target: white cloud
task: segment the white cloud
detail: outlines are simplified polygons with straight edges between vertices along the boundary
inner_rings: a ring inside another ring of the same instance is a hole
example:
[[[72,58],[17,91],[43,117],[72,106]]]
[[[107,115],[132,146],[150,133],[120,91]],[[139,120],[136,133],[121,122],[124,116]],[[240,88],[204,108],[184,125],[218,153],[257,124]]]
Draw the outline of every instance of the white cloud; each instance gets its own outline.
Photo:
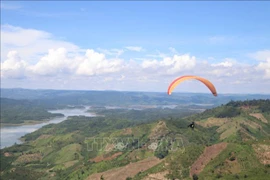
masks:
[[[118,57],[124,53],[124,50],[122,49],[108,49],[110,50],[107,49],[97,48],[98,51],[106,55],[108,55]]]
[[[211,64],[212,67],[220,67],[218,66],[227,67],[232,67],[233,65],[233,63],[228,61],[223,62],[214,64]]]
[[[64,48],[55,49],[50,49],[47,55],[43,56],[36,64],[29,64],[22,60],[21,60],[16,51],[11,51],[8,55],[8,59],[1,63],[1,76],[4,77],[17,77],[17,78],[26,76],[48,76],[69,75],[90,76],[111,73],[119,71],[123,68],[122,64],[122,60],[118,59],[106,59],[105,54],[98,53],[93,50],[86,50],[85,56],[78,55],[71,57],[68,56],[68,51]]]
[[[253,58],[260,61],[266,61],[269,57],[270,59],[270,50],[263,50],[261,51],[257,51],[259,52],[249,54],[249,57]]]
[[[172,57],[167,57],[162,60],[163,61],[152,60],[148,60],[143,62],[142,64],[142,68],[148,68],[155,69],[157,68],[164,69],[160,72],[164,72],[167,74],[173,74],[177,73],[194,68],[196,64],[196,58],[193,56],[188,55],[190,54],[186,54],[182,55],[175,55]]]
[[[72,69],[72,61],[70,61],[67,57],[67,50],[64,48],[60,48],[56,50],[52,49],[49,50],[48,54],[41,58],[36,64],[29,67],[32,73],[36,74],[37,75],[46,75],[50,76],[55,75],[59,73],[62,73],[67,72]]]
[[[24,29],[22,28],[9,25],[1,25],[1,42],[4,44],[15,46],[26,46],[35,43],[36,40],[39,39],[47,39],[51,37],[52,36],[48,33],[43,31],[39,31],[34,29]]]
[[[160,62],[156,60],[146,60],[142,62],[142,67],[145,68],[154,68],[159,65]]]
[[[1,26],[1,47],[4,51],[1,52],[1,87],[48,88],[77,89],[88,89],[103,90],[107,89],[116,90],[166,91],[168,84],[175,78],[187,74],[194,74],[208,79],[215,84],[218,90],[223,92],[250,91],[256,92],[258,88],[255,87],[263,84],[261,91],[269,92],[269,81],[265,78],[270,78],[270,60],[268,54],[269,51],[259,51],[252,57],[261,60],[256,65],[242,64],[233,59],[226,58],[219,62],[213,63],[216,58],[209,55],[212,58],[203,59],[187,54],[178,54],[174,48],[168,48],[171,52],[167,54],[157,51],[150,55],[144,55],[139,52],[137,58],[126,57],[129,59],[122,59],[118,57],[128,50],[115,48],[105,50],[98,47],[97,51],[90,49],[83,49],[69,42],[57,40],[50,33],[33,29],[28,29],[7,25]],[[193,92],[208,92],[207,88],[193,81],[185,85],[181,86],[179,90]]]
[[[258,51],[254,53],[249,54],[249,57],[253,58],[259,61],[262,61],[256,66],[256,70],[261,71],[265,72],[264,73],[264,77],[262,78],[266,79],[270,79],[270,50],[260,50],[262,51]]]
[[[227,69],[212,69],[214,70],[210,70],[209,73],[210,74],[214,75],[216,77],[223,77],[221,76],[226,77],[224,76],[231,77],[235,72],[230,71],[232,72],[225,70]]]
[[[141,52],[143,49],[142,47],[134,46],[127,46],[129,47],[124,47],[127,49],[131,51]]]
[[[1,1],[1,9],[8,10],[17,10],[22,8],[22,6],[18,5],[19,4],[9,3]]]
[[[266,79],[270,79],[270,57],[264,62],[260,62],[257,67],[258,70],[263,70],[265,72],[264,77]]]
[[[106,82],[113,81],[113,78],[111,77],[105,77],[103,81]]]
[[[96,74],[112,73],[121,70],[122,66],[122,60],[118,59],[106,60],[105,56],[102,54],[95,52],[92,50],[87,50],[86,55],[85,53],[85,58],[81,59],[80,57],[78,60],[80,62],[76,71],[76,74],[79,75],[84,75],[89,76]]]
[[[236,64],[228,68],[224,68],[224,66],[218,66],[214,67],[209,63],[202,61],[196,61],[196,58],[189,55],[175,56],[165,58],[161,60],[145,60],[142,62],[131,61],[126,61],[119,59],[108,59],[104,54],[96,52],[93,50],[87,50],[84,55],[76,54],[68,55],[67,49],[62,48],[50,50],[47,55],[39,59],[37,63],[31,65],[20,59],[17,54],[13,52],[13,56],[9,56],[9,59],[16,58],[15,62],[19,62],[17,68],[9,68],[9,74],[1,69],[4,76],[2,85],[7,86],[8,83],[15,82],[11,79],[6,78],[11,77],[28,76],[22,81],[16,81],[17,86],[23,87],[32,86],[36,88],[54,88],[69,89],[118,90],[166,91],[169,84],[174,78],[187,74],[192,74],[201,76],[208,79],[215,84],[218,92],[231,92],[248,91],[257,92],[253,87],[259,85],[265,88],[259,89],[263,92],[268,92],[269,86],[266,82],[261,81],[264,71],[257,71],[252,65]],[[186,84],[179,87],[175,91],[204,92],[208,92],[207,88],[195,81],[191,81]],[[10,66],[4,65],[5,69]],[[6,64],[11,60],[3,62]],[[27,82],[21,84],[18,82]],[[180,66],[176,63],[180,62]],[[9,84],[9,87],[14,85]]]
[[[48,49],[55,49],[60,47],[64,47],[66,49],[70,52],[76,51],[80,48],[79,47],[69,42],[64,41],[60,40],[56,40],[53,36],[53,35],[47,32],[34,29],[26,29],[19,27],[8,25],[1,25],[1,60],[5,58],[6,54],[10,51],[17,51],[23,59],[33,59],[37,58],[37,55],[43,54],[47,53]]]
[[[1,42],[2,52],[1,63],[5,58],[5,60],[1,65],[1,77],[9,77],[14,76],[19,77],[28,76],[28,77],[37,75],[40,76],[57,76],[61,74],[84,76],[89,76],[110,73],[119,71],[122,67],[122,59],[116,58],[124,52],[122,49],[113,49],[109,50],[99,49],[105,53],[99,53],[90,49],[84,50],[73,44],[68,42],[56,40],[54,38],[50,33],[33,29],[26,29],[9,25],[1,25]],[[9,54],[8,60],[4,57],[7,53],[16,54],[16,58],[15,56],[11,59]],[[110,55],[116,55],[115,59],[109,59],[105,57],[105,54]],[[17,66],[12,67],[12,65],[16,60]],[[81,52],[85,52],[85,56],[81,55]],[[17,55],[20,54],[21,58]],[[31,58],[34,57],[35,61]],[[20,59],[24,59],[24,62]]]
[[[178,53],[175,48],[171,47],[169,47],[170,52],[174,54],[178,54]]]
[[[17,52],[15,51],[10,51],[7,56],[7,60],[2,63],[1,64],[1,79],[2,77],[5,78],[23,78],[24,76],[25,71],[27,66],[27,63],[21,59]]]
[[[122,76],[116,79],[119,81],[123,81],[125,79],[125,75],[120,75]]]

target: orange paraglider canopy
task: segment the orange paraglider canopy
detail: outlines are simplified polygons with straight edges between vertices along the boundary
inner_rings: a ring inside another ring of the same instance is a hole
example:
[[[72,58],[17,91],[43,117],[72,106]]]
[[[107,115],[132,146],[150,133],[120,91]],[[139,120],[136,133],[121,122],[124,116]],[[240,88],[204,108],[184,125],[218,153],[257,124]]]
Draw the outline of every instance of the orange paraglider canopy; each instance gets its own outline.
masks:
[[[168,88],[168,92],[166,92],[170,95],[177,85],[186,80],[193,79],[199,80],[200,81],[206,85],[215,97],[216,95],[217,97],[217,93],[215,88],[213,84],[208,80],[204,78],[198,76],[188,75],[187,76],[183,76],[176,79],[170,84]]]

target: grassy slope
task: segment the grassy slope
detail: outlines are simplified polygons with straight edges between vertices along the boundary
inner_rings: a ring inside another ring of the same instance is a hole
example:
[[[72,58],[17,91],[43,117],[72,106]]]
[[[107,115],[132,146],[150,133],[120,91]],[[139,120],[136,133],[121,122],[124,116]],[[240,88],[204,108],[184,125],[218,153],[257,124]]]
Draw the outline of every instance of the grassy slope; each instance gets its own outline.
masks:
[[[238,176],[241,179],[245,177],[248,179],[263,179],[270,174],[270,168],[260,163],[251,145],[249,144],[242,144],[230,143],[226,149],[216,158],[207,165],[203,172],[199,174],[199,178],[214,179],[218,178],[223,179],[237,179]]]

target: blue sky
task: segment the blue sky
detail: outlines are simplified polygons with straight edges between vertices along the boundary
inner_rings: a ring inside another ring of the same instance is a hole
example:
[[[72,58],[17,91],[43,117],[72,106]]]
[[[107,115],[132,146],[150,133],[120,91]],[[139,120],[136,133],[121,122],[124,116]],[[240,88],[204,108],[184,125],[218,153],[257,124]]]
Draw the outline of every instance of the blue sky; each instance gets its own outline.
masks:
[[[220,2],[206,1],[199,2],[195,1],[189,2],[184,1],[160,2],[151,1],[145,2],[140,1],[126,2],[121,1],[117,2],[58,1],[40,2],[35,1],[23,2],[7,2],[1,2],[1,35],[16,33],[17,40],[1,40],[2,50],[1,63],[7,61],[7,53],[14,50],[21,58],[18,66],[20,70],[16,69],[16,76],[12,75],[8,62],[4,66],[7,73],[0,76],[5,79],[4,86],[10,87],[11,83],[20,86],[28,82],[29,88],[40,87],[37,82],[38,79],[57,77],[64,79],[73,78],[74,76],[65,77],[58,71],[61,66],[66,66],[64,60],[58,63],[57,67],[53,67],[53,60],[41,61],[43,55],[48,54],[48,49],[66,48],[67,53],[76,51],[85,54],[86,49],[91,49],[106,56],[105,60],[101,58],[103,66],[112,70],[99,70],[100,65],[82,61],[75,67],[66,71],[76,71],[79,79],[104,78],[118,76],[128,79],[130,71],[126,68],[131,66],[130,59],[136,62],[132,66],[143,79],[161,78],[156,84],[146,88],[145,84],[138,83],[136,87],[152,90],[158,88],[161,92],[165,88],[159,88],[158,82],[165,81],[164,77],[168,75],[167,83],[172,79],[185,73],[197,73],[209,77],[214,74],[219,78],[216,83],[227,80],[232,77],[243,78],[243,72],[237,73],[235,69],[246,69],[244,73],[257,73],[258,78],[251,82],[251,86],[259,82],[264,84],[267,88],[261,91],[269,93],[270,65],[269,55],[270,45],[270,2],[241,1],[233,2],[224,1]],[[181,63],[181,57],[185,54],[196,57],[196,62],[188,67],[186,62]],[[166,57],[170,58],[171,64],[163,70],[176,72],[158,76],[165,62]],[[102,89],[115,86],[115,89],[126,90],[123,81],[118,85],[113,84],[105,86],[97,84]],[[38,67],[43,68],[56,68],[53,74],[42,72],[37,77]],[[239,78],[238,82],[223,92],[243,92],[235,86],[244,80]],[[69,79],[61,88],[68,88],[72,85],[79,89],[84,88]],[[28,33],[30,40],[25,37],[19,38],[19,35],[23,36],[29,28],[37,35],[35,39]],[[43,89],[49,86],[60,88],[54,83],[42,85]],[[141,64],[150,62],[154,67],[149,68]],[[38,49],[37,51],[31,50],[31,43],[37,44],[33,49]],[[90,68],[78,70],[80,65]],[[228,74],[225,78],[218,71]],[[205,68],[201,63],[208,62]],[[258,89],[250,90],[258,93]],[[175,54],[180,57],[173,58]],[[225,62],[230,65],[225,66]],[[226,73],[222,65],[226,68]],[[199,69],[203,66],[204,70]],[[38,42],[43,43],[41,46]]]

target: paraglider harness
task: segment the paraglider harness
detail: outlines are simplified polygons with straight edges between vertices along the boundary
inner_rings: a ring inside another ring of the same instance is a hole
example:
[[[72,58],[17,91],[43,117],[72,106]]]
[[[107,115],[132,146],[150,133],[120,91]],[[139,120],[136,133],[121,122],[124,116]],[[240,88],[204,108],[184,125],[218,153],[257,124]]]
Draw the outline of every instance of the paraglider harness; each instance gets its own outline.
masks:
[[[191,130],[194,130],[195,124],[193,121],[190,125],[187,126],[191,128],[193,129]]]

